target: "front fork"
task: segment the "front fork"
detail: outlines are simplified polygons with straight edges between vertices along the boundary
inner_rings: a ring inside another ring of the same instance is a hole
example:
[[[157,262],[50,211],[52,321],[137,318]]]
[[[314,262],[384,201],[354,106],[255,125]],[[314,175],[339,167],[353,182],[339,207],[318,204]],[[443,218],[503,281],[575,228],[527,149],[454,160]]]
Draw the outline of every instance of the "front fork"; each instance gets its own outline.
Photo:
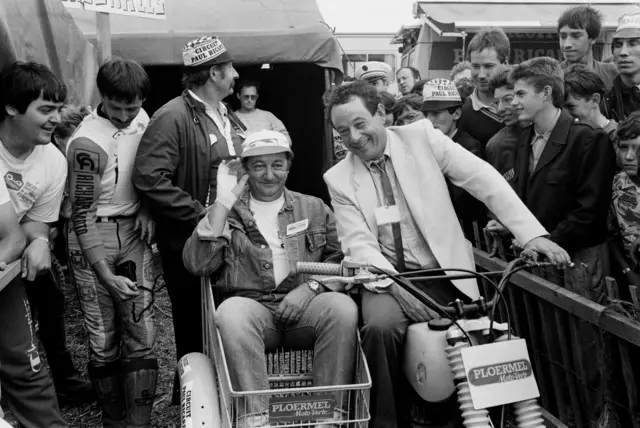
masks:
[[[464,428],[494,428],[487,409],[475,409],[473,405],[467,377],[461,354],[461,350],[471,345],[465,335],[457,326],[453,325],[447,333],[447,339],[448,345],[445,350],[447,353],[450,367],[457,387],[459,408],[462,414]],[[516,424],[517,428],[545,428],[540,408],[536,399],[530,399],[512,404],[516,418]],[[497,342],[509,340],[508,334],[504,333],[495,340]],[[511,340],[519,339],[512,335]]]

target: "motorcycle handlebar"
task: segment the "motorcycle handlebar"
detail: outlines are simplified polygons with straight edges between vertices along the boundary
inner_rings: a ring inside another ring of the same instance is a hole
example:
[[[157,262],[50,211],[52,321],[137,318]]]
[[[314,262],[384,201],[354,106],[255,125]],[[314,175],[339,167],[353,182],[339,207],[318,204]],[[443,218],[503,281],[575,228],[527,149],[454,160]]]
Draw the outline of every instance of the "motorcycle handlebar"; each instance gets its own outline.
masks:
[[[458,300],[445,306],[438,303],[431,297],[413,284],[410,279],[388,271],[380,270],[389,278],[391,278],[400,286],[432,310],[442,313],[443,311],[451,316],[457,316],[461,317],[468,313],[487,312],[496,304],[499,295],[497,291],[493,298],[488,302],[482,298],[470,304],[465,304]],[[316,275],[350,277],[354,275],[354,263],[345,261],[341,264],[324,263],[314,262],[297,262],[297,272],[302,273]],[[515,266],[524,264],[522,263],[538,266],[547,266],[553,264],[546,262],[537,262],[533,263],[524,259],[517,259],[510,263],[508,268],[502,272],[502,276],[511,275]],[[425,278],[421,278],[421,280],[452,279],[471,278],[470,274],[462,275],[445,275],[446,269],[441,269],[442,275]],[[355,264],[358,268],[363,269],[371,273],[370,269],[375,267],[364,264]],[[343,266],[347,263],[349,267]]]

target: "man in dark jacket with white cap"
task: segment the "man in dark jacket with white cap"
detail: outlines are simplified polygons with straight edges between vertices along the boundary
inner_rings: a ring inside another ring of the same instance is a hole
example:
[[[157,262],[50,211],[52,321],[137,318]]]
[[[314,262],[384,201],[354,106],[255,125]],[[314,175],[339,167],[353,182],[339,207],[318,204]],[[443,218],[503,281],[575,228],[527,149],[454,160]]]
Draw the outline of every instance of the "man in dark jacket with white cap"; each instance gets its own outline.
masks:
[[[233,158],[240,154],[244,127],[222,100],[233,92],[234,83],[238,75],[232,64],[232,57],[218,37],[205,37],[189,42],[183,49],[184,66],[182,79],[185,89],[183,93],[160,108],[153,116],[141,140],[136,157],[132,179],[139,196],[150,208],[157,226],[156,237],[164,269],[164,277],[172,306],[177,358],[191,352],[202,352],[202,330],[200,280],[186,271],[182,262],[182,248],[195,227],[205,207],[216,199],[216,175],[218,166],[223,159]]]

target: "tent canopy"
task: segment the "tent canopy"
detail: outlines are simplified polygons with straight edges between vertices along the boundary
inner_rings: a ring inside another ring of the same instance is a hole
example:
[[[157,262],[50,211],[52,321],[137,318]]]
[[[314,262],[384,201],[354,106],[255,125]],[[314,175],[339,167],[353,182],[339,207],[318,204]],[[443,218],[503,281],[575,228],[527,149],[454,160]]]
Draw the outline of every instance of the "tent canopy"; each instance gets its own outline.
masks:
[[[91,104],[97,99],[97,91],[95,85],[95,78],[98,68],[97,56],[93,45],[87,41],[69,13],[59,0],[46,1],[38,0],[0,0],[0,67],[17,60],[26,61],[36,61],[50,67],[55,74],[65,82],[69,89],[68,101],[72,103]]]
[[[323,19],[315,0],[166,0],[167,9],[166,20],[147,19],[113,14],[111,18],[112,50],[114,54],[133,59],[147,65],[182,65],[182,48],[189,40],[207,35],[214,35],[220,38],[234,58],[234,63],[242,65],[269,63],[281,63],[302,62],[311,63],[341,71],[342,67],[340,48],[332,32]],[[95,12],[71,9],[71,13],[82,30],[89,37],[96,37]]]
[[[557,20],[565,10],[570,7],[588,4],[581,0],[538,0],[534,1],[528,0],[521,1],[515,0],[429,0],[418,2],[417,14],[431,18],[431,23],[436,22],[448,24],[453,24],[456,31],[464,30],[470,32],[485,27],[500,27],[506,30],[555,30],[557,26]],[[587,3],[603,14],[603,31],[617,28],[617,20],[622,14],[637,11],[637,0],[597,0]],[[453,28],[442,28],[443,32],[451,31]]]

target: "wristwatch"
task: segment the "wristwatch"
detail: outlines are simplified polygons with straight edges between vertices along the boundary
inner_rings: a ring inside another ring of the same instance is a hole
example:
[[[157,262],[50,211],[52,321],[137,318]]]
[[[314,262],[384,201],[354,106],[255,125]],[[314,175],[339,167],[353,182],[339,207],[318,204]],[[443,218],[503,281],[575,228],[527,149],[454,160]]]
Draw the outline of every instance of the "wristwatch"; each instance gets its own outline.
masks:
[[[314,280],[311,280],[307,281],[307,285],[308,285],[310,289],[316,293],[316,295],[319,294],[320,288],[320,284],[318,281]]]

